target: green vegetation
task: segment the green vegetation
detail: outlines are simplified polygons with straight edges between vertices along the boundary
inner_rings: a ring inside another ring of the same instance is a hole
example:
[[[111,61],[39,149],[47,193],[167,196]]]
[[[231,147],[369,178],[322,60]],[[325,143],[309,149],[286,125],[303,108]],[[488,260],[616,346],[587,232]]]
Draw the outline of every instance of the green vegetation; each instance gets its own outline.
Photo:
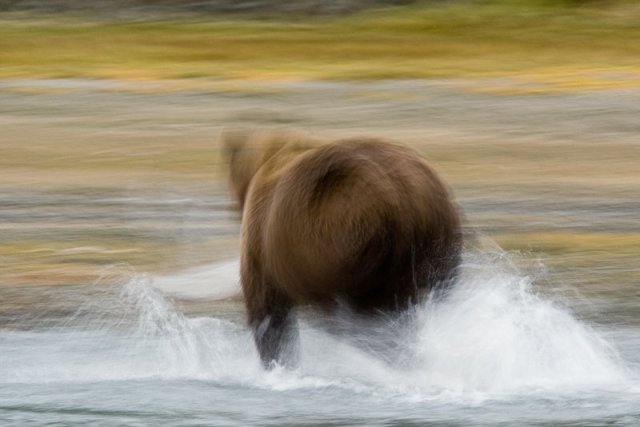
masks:
[[[59,16],[39,17],[11,14],[0,15],[0,78],[32,78],[69,77],[135,79],[223,78],[228,79],[366,79],[389,78],[475,77],[518,75],[551,80],[577,73],[580,83],[594,88],[603,83],[600,78],[584,77],[584,73],[619,71],[633,74],[634,78],[624,80],[625,86],[639,80],[640,63],[640,4],[634,1],[526,0],[478,0],[377,9],[342,18],[299,18],[222,20],[218,18],[147,22],[102,21]]]

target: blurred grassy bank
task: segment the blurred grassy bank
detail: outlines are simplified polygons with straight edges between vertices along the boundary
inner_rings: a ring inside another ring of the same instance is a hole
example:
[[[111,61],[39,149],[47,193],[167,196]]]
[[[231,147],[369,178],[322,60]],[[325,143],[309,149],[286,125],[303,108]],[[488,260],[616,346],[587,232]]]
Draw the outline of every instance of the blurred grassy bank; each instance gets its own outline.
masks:
[[[551,81],[566,87],[576,86],[590,88],[640,86],[640,4],[635,1],[593,1],[487,0],[434,3],[375,9],[344,17],[316,17],[244,18],[215,15],[176,18],[168,17],[152,21],[126,21],[76,15],[43,15],[15,12],[0,14],[0,78],[63,78],[158,79],[217,78],[226,79],[347,79],[476,77],[520,75],[533,80]]]
[[[635,220],[640,198],[638,105],[640,82],[640,5],[639,1],[524,0],[460,0],[370,10],[347,16],[249,17],[237,15],[172,15],[134,20],[87,14],[0,13],[0,197],[3,242],[0,248],[0,285],[90,284],[103,269],[122,262],[148,272],[167,272],[210,262],[237,254],[238,219],[224,209],[212,207],[226,188],[216,136],[224,126],[294,126],[329,136],[371,133],[415,145],[438,167],[465,209],[470,224],[508,250],[523,251],[527,259],[541,257],[559,283],[589,284],[592,288],[637,286],[640,237]],[[297,80],[372,80],[379,79],[444,78],[419,82],[301,83]],[[45,78],[110,79],[103,81],[74,80],[38,81]]]

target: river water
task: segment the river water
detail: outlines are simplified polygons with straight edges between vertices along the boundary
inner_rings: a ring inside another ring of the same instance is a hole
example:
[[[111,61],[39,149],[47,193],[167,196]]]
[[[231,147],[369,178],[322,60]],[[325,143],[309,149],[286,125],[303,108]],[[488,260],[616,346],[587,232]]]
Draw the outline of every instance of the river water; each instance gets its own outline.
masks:
[[[248,90],[215,89],[164,92],[106,81],[24,81],[0,83],[0,235],[0,426],[50,425],[357,426],[640,426],[640,306],[638,254],[639,139],[637,90],[540,94],[493,94],[454,82],[318,83],[278,83]],[[248,329],[238,287],[238,218],[220,189],[223,181],[214,170],[216,148],[213,135],[228,124],[256,126],[292,125],[331,135],[366,132],[407,139],[433,160],[450,184],[465,215],[469,243],[460,280],[442,300],[424,302],[399,323],[384,319],[363,323],[344,312],[333,317],[303,309],[298,312],[301,336],[298,367],[263,371]]]
[[[426,301],[400,326],[382,318],[373,331],[369,326],[358,327],[350,333],[333,334],[331,324],[318,326],[317,313],[300,312],[301,342],[299,367],[264,372],[244,322],[241,303],[230,298],[209,303],[210,315],[185,315],[178,302],[156,287],[180,279],[193,280],[193,273],[176,274],[167,278],[117,272],[120,281],[93,285],[79,294],[77,289],[67,289],[75,307],[66,314],[42,313],[17,319],[0,330],[0,419],[3,425],[139,425],[292,426],[555,425],[638,425],[640,421],[640,328],[623,325],[600,325],[583,320],[568,299],[547,297],[535,286],[533,277],[520,273],[505,252],[468,255],[461,280],[442,301]],[[232,278],[237,262],[208,266],[210,277],[225,271]],[[66,301],[64,290],[52,297]],[[221,293],[230,284],[220,282]]]

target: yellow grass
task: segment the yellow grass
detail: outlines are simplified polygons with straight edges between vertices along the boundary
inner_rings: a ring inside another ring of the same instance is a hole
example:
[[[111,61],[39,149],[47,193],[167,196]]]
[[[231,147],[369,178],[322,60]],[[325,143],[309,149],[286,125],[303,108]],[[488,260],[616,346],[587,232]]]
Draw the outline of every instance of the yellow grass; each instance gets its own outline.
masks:
[[[615,6],[602,9],[531,6],[536,2],[492,1],[454,6],[421,5],[372,11],[347,18],[317,19],[244,20],[226,21],[212,18],[206,21],[120,22],[89,21],[76,18],[0,18],[0,78],[72,77],[124,79],[178,79],[201,78],[239,79],[361,79],[402,78],[521,76],[523,84],[497,89],[529,92],[570,90],[576,87],[599,88],[640,86],[640,11],[631,3],[614,2]]]

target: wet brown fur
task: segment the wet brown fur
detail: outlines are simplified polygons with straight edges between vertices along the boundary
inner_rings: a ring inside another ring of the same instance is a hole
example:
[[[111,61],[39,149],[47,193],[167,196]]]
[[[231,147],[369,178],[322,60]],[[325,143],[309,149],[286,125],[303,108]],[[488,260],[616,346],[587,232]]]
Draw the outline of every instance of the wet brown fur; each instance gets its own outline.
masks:
[[[373,138],[353,138],[326,143],[297,132],[276,132],[262,133],[240,132],[225,135],[225,146],[230,159],[231,186],[243,215],[242,229],[241,279],[249,320],[262,361],[267,366],[273,361],[286,362],[286,343],[295,340],[297,332],[291,310],[296,304],[311,304],[330,310],[339,300],[360,313],[397,312],[417,302],[421,294],[450,281],[458,264],[461,247],[460,220],[455,206],[445,186],[425,160],[409,148]]]

